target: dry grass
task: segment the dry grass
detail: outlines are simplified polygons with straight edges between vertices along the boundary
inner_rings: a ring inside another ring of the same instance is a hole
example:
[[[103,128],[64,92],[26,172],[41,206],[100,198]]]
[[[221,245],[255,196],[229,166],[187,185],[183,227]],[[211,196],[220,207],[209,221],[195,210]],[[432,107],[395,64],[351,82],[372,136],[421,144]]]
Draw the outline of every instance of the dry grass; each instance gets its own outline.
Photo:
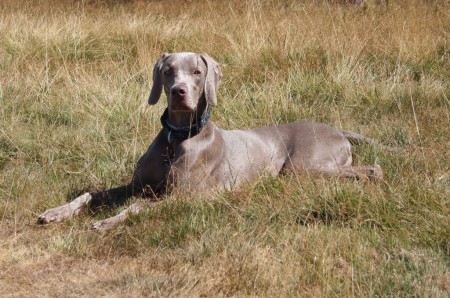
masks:
[[[317,296],[447,296],[450,291],[449,265],[450,247],[450,159],[449,42],[450,18],[448,1],[367,1],[361,6],[348,5],[341,1],[36,1],[0,1],[0,293],[5,296]],[[93,220],[112,214],[84,215],[65,223],[43,227],[36,224],[37,215],[47,208],[65,202],[84,190],[108,188],[128,181],[136,161],[160,128],[159,116],[165,106],[147,107],[151,66],[164,51],[205,51],[221,63],[224,76],[219,95],[219,106],[213,112],[213,120],[223,128],[246,128],[307,118],[324,122],[339,128],[361,132],[388,144],[403,147],[405,154],[392,154],[364,146],[356,148],[356,160],[362,164],[379,163],[386,171],[385,183],[373,184],[362,181],[320,180],[290,176],[274,179],[264,178],[233,193],[223,193],[210,200],[171,195],[160,205],[106,234],[96,234],[89,229]]]

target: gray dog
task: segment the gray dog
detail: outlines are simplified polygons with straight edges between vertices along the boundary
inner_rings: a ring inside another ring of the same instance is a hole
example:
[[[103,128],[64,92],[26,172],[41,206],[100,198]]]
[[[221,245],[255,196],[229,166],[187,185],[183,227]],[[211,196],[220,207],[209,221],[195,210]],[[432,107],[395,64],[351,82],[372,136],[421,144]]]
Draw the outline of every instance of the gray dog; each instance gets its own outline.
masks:
[[[134,194],[146,190],[157,196],[166,193],[174,188],[180,191],[199,192],[236,188],[244,182],[254,180],[264,172],[276,176],[282,171],[321,176],[340,176],[338,177],[381,179],[383,174],[381,169],[378,165],[357,167],[352,165],[351,143],[365,142],[371,144],[376,142],[364,136],[349,132],[343,132],[323,124],[309,121],[303,121],[249,130],[222,130],[209,120],[210,107],[217,104],[216,94],[222,74],[218,64],[207,54],[186,53],[162,54],[153,69],[153,85],[149,99],[149,105],[157,104],[163,88],[168,100],[167,108],[161,118],[162,128],[144,155],[139,159],[131,183],[127,185],[98,193],[85,193],[68,204],[48,210],[38,217],[40,223],[58,222],[78,214],[83,206],[89,204],[101,204],[109,200],[128,198]],[[136,214],[144,208],[142,204],[133,204],[118,215],[95,223],[93,229],[102,229],[111,227],[125,220],[129,214]]]

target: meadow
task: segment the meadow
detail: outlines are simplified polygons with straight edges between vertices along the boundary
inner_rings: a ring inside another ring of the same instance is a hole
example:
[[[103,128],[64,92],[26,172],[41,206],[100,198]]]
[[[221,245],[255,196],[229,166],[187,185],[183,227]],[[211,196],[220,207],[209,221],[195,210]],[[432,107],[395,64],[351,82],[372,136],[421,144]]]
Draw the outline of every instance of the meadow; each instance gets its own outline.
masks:
[[[362,6],[339,1],[250,0],[246,1],[112,1],[0,0],[0,292],[2,297],[83,297],[196,296],[327,297],[358,296],[449,297],[450,287],[450,7],[449,1],[366,0]],[[164,97],[156,106],[147,106],[153,65],[163,52],[205,52],[220,63],[223,74],[217,105],[212,111],[212,120],[223,129],[244,129],[305,119],[323,122],[340,129],[362,133],[384,144],[401,148],[402,152],[387,152],[375,146],[359,145],[355,147],[356,165],[379,164],[384,170],[384,181],[376,182],[305,177],[292,174],[274,178],[264,176],[233,192],[221,192],[209,199],[180,194],[165,196],[161,202],[110,231],[100,233],[90,230],[93,222],[121,212],[121,206],[95,214],[88,210],[64,223],[43,226],[37,224],[37,218],[44,210],[61,204],[86,191],[100,190],[128,183],[136,163],[161,127],[159,118],[165,107]]]

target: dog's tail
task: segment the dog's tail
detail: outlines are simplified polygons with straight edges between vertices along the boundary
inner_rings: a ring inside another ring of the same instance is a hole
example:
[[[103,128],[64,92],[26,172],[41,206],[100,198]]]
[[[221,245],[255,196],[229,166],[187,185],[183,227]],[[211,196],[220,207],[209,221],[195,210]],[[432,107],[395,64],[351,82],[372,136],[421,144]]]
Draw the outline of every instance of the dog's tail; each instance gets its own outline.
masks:
[[[361,134],[353,133],[355,132],[342,131],[343,136],[348,139],[351,144],[359,144],[364,143],[377,146],[387,151],[394,152],[402,152],[401,148],[388,146],[382,144],[375,140],[365,136]]]

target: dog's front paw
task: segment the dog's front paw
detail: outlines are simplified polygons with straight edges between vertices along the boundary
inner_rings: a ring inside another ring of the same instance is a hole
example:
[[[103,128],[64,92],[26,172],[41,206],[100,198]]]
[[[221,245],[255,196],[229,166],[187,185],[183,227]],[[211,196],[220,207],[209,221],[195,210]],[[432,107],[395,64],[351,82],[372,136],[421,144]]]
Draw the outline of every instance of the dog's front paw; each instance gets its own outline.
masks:
[[[103,231],[108,230],[112,228],[122,222],[126,219],[126,216],[124,216],[121,214],[120,214],[113,217],[107,218],[108,219],[98,221],[93,224],[92,229],[98,231]]]
[[[38,223],[42,224],[46,224],[60,222],[73,216],[78,214],[80,212],[80,208],[73,208],[70,204],[66,204],[61,206],[50,209],[46,211],[38,217]]]
[[[374,181],[383,179],[383,171],[381,167],[379,165],[375,164],[375,165],[368,167],[367,171],[367,175],[370,180],[374,180]]]

